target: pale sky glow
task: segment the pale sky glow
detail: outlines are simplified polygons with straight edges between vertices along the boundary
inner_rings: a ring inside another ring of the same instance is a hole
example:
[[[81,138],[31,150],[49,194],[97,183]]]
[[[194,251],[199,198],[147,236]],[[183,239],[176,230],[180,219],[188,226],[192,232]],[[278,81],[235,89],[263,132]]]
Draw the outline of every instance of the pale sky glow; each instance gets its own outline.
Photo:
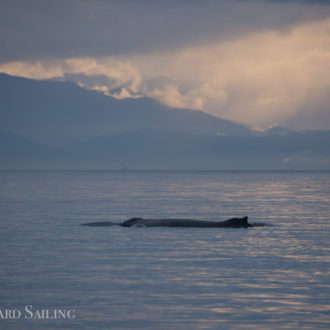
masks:
[[[133,50],[107,56],[91,56],[59,57],[48,55],[43,58],[14,60],[0,62],[0,72],[37,79],[61,78],[76,81],[81,85],[119,98],[147,96],[152,97],[170,106],[199,109],[220,117],[257,127],[265,128],[275,124],[297,129],[330,129],[330,15],[324,15],[330,7],[319,5],[312,6],[303,2],[284,5],[280,5],[265,1],[249,1],[243,2],[230,1],[234,13],[243,9],[248,13],[253,5],[256,12],[273,7],[277,10],[276,14],[283,19],[285,11],[300,9],[302,19],[293,22],[289,20],[282,26],[270,26],[254,27],[250,22],[249,29],[228,37],[221,32],[217,39],[213,33],[211,38],[196,38],[196,42],[170,44],[169,39],[163,41],[172,45],[167,50],[162,47],[156,47],[152,50],[148,47],[144,50],[137,47]],[[214,7],[214,3],[209,1],[199,2],[205,6]],[[307,19],[306,9],[311,8],[311,19]],[[223,13],[219,13],[219,18],[223,17]]]

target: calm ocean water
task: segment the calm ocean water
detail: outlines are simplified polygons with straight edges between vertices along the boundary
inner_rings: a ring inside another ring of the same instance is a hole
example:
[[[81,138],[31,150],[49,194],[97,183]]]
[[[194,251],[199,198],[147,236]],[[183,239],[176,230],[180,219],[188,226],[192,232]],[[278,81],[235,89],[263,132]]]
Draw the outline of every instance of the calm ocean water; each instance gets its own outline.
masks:
[[[309,329],[330,328],[330,173],[222,172],[0,172],[0,248],[0,311],[15,309],[23,313],[18,319],[0,319],[1,329],[279,329]],[[207,228],[124,228],[120,227],[96,228],[80,226],[81,223],[95,221],[121,221],[133,217],[184,217],[209,220],[225,220],[231,217],[249,215],[249,222],[264,222],[273,226],[243,229]],[[37,311],[74,310],[75,318],[49,319],[38,317]],[[34,311],[34,319],[24,319],[26,306]]]

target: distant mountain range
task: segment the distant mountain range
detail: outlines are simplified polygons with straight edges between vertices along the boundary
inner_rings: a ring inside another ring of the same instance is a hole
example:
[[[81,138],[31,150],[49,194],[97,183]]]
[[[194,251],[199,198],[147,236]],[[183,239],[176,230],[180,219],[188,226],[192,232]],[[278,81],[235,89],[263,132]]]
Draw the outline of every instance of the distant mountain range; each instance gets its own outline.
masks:
[[[39,81],[0,74],[0,169],[129,169],[173,170],[177,169],[240,170],[248,169],[265,170],[330,170],[330,131],[317,131],[297,132],[281,127],[275,127],[263,133],[257,132],[238,124],[212,116],[201,111],[170,108],[150,98],[127,99],[121,100],[106,96],[97,92],[84,89],[71,82],[49,81]]]

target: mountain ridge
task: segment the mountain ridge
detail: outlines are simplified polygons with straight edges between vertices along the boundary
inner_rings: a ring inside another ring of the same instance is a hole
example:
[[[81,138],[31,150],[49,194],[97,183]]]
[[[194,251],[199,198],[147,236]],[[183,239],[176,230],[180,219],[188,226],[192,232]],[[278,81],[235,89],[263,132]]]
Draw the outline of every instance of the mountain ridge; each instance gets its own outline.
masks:
[[[1,106],[0,117],[1,127],[26,137],[33,141],[53,145],[62,145],[85,140],[98,136],[126,132],[131,130],[152,128],[159,129],[170,129],[190,133],[237,135],[250,135],[254,133],[247,127],[229,121],[212,116],[199,110],[195,110],[171,108],[151,98],[127,99],[119,100],[94,91],[84,89],[71,82],[45,81],[16,77],[0,74],[0,88]]]

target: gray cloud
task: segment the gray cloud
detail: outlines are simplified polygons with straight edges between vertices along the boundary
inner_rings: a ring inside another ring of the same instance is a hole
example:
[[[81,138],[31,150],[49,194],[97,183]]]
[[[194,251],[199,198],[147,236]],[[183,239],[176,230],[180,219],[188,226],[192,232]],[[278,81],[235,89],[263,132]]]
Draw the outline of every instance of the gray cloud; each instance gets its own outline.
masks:
[[[143,0],[139,1],[65,0],[48,1],[44,0],[1,0],[0,5],[0,41],[2,50],[0,56],[0,63],[15,60],[30,60],[47,58],[62,58],[84,56],[95,57],[167,50],[189,45],[229,39],[260,29],[271,28],[280,28],[284,30],[298,22],[322,18],[330,14],[330,8],[326,7],[321,10],[319,5],[301,4],[294,2],[280,4],[267,1],[217,1],[211,0],[191,1],[185,0],[153,1]]]
[[[86,87],[120,98],[146,95],[172,106],[200,109],[217,116],[265,128],[273,123],[293,128],[329,128],[330,116],[329,108],[330,46],[330,6],[328,1],[218,0],[152,0],[112,0],[59,0],[55,1],[37,0],[0,0],[0,71],[10,74],[39,79],[59,78],[73,80]]]

